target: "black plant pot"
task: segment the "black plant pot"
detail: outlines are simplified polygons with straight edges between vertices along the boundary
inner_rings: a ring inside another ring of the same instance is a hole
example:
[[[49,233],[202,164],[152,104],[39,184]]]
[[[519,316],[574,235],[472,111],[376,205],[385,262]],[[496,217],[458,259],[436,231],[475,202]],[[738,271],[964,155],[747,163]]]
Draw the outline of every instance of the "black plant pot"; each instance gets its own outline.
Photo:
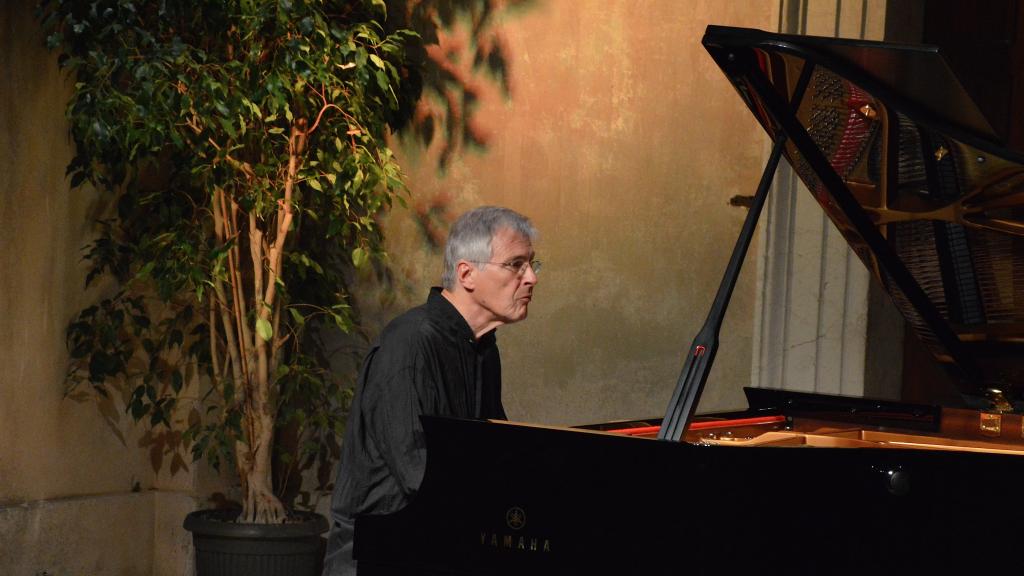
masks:
[[[234,522],[239,510],[200,510],[188,514],[184,522],[184,528],[193,534],[196,564],[196,576],[320,576],[323,557],[323,540],[320,535],[328,529],[328,523],[324,517],[314,513],[298,512],[292,513],[296,520],[281,524],[251,524]]]

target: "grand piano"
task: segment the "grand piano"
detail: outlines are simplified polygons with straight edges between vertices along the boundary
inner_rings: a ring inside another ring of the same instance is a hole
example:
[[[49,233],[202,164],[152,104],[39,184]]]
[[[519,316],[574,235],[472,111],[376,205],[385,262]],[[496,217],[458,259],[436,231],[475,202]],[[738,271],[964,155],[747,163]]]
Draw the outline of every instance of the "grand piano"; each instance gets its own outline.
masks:
[[[1017,545],[1024,540],[1024,432],[1020,414],[1024,366],[1024,158],[1001,143],[934,48],[772,34],[754,30],[710,26],[702,42],[775,145],[707,322],[694,340],[664,418],[572,428],[424,417],[429,461],[420,490],[408,506],[394,514],[357,518],[355,551],[360,575],[595,574],[841,574],[1000,573],[1021,568]],[[717,347],[719,327],[774,172],[783,156],[888,295],[929,352],[960,390],[956,405],[918,404],[748,388],[746,411],[700,415],[696,410]]]

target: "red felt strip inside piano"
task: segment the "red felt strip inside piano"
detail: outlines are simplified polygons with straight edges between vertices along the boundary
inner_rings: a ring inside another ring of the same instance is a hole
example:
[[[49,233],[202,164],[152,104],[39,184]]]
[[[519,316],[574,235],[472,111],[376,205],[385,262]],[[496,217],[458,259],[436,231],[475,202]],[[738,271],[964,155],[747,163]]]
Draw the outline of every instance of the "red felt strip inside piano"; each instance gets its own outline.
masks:
[[[786,418],[782,415],[775,415],[773,416],[768,416],[719,420],[714,420],[695,422],[689,426],[688,430],[703,430],[752,425],[767,424],[785,422]],[[654,435],[660,430],[660,426],[645,426],[641,427],[626,428],[610,431],[615,433],[633,436],[641,436]]]

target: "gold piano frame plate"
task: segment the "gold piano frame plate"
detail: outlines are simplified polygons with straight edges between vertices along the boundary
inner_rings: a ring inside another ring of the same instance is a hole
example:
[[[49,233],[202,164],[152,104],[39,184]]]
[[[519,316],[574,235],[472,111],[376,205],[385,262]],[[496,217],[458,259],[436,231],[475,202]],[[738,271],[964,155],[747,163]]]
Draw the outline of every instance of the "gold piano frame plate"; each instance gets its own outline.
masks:
[[[831,448],[889,448],[991,453],[1024,456],[1024,446],[994,441],[972,440],[858,429],[852,429],[819,433],[791,431],[770,431],[751,437],[717,436],[705,435],[697,439],[698,443],[728,446],[824,447]]]

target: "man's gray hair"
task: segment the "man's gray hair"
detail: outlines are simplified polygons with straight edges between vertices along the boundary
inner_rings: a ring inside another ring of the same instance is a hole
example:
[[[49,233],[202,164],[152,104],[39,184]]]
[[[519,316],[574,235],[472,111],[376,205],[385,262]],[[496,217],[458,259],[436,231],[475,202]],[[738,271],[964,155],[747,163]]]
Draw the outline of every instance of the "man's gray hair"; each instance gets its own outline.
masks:
[[[528,218],[510,209],[496,206],[482,206],[465,213],[457,219],[452,226],[445,246],[444,269],[442,276],[442,286],[448,290],[454,289],[456,282],[456,265],[461,260],[473,262],[489,262],[492,256],[492,238],[502,229],[509,229],[533,242],[537,236],[537,231]]]

